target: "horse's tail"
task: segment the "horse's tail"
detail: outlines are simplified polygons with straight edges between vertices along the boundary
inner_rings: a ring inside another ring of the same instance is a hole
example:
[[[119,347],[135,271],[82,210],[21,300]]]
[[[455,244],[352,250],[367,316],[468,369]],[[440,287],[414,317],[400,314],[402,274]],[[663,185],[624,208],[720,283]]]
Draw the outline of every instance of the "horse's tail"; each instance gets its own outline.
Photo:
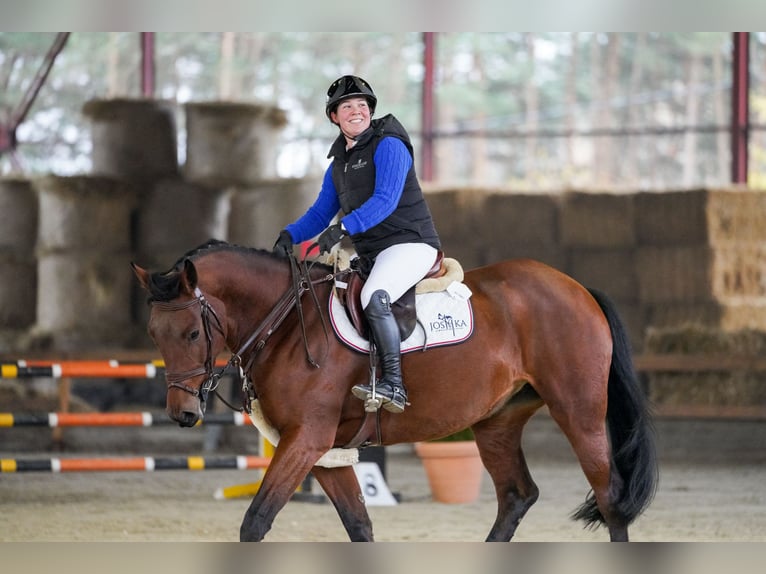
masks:
[[[622,487],[614,503],[616,509],[629,524],[647,508],[655,494],[658,481],[658,471],[653,428],[648,402],[640,385],[633,364],[630,345],[625,328],[612,301],[603,293],[589,288],[591,294],[600,306],[609,324],[613,342],[613,349],[608,382],[607,425],[612,449],[612,470],[617,472],[622,481]],[[595,499],[591,494],[583,505],[573,514],[573,518],[585,521],[588,527],[605,522],[596,505]]]

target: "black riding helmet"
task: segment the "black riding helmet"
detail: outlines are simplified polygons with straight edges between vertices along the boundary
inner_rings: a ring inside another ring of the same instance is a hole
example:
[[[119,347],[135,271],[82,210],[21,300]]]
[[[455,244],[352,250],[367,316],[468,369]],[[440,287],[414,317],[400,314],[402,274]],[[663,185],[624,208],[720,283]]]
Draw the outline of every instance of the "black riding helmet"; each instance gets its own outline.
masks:
[[[363,79],[357,76],[349,75],[341,77],[331,84],[327,91],[326,110],[327,117],[332,121],[330,114],[335,110],[341,101],[351,97],[364,97],[367,99],[371,115],[374,113],[377,102],[377,98],[374,93],[370,85]]]

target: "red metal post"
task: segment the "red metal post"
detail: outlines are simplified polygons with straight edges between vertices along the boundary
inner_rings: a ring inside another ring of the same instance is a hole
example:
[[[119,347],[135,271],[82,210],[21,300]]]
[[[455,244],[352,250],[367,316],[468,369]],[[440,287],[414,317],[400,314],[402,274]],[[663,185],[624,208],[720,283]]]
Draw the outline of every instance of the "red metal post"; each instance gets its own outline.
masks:
[[[153,98],[155,91],[155,33],[151,32],[140,32],[141,54],[141,92],[143,97],[148,98]]]
[[[748,180],[748,142],[749,118],[749,32],[734,32],[733,37],[733,52],[732,111],[731,135],[732,175],[732,183],[746,184]]]
[[[433,94],[434,86],[434,54],[435,32],[423,32],[424,52],[424,74],[422,90],[422,163],[421,179],[425,181],[432,181],[434,177],[434,98]]]

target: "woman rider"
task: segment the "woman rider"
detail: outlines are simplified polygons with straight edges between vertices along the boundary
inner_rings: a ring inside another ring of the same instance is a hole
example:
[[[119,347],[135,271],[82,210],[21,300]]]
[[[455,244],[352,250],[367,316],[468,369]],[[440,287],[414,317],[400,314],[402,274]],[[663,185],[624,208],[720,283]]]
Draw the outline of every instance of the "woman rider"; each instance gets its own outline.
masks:
[[[320,192],[314,204],[296,221],[281,231],[273,249],[280,254],[292,253],[293,244],[303,242],[321,233],[317,239],[321,253],[327,252],[345,236],[349,236],[362,263],[362,268],[370,272],[361,293],[362,306],[380,357],[382,376],[376,384],[376,393],[385,409],[395,413],[402,412],[407,404],[407,392],[402,381],[399,330],[390,305],[425,276],[436,261],[440,241],[415,173],[412,145],[405,129],[393,115],[389,115],[373,120],[377,99],[370,85],[358,76],[346,75],[333,82],[327,91],[326,110],[327,118],[341,130],[328,155],[332,161],[325,173]],[[373,391],[370,384],[357,384],[351,389],[355,397],[366,401]],[[340,210],[339,223],[329,225]]]

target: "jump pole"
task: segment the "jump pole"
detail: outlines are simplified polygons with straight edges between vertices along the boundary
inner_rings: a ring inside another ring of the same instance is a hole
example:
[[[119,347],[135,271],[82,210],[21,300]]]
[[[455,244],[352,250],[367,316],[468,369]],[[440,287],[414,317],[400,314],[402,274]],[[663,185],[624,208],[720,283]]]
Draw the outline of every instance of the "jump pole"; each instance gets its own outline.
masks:
[[[155,471],[172,470],[188,470],[195,471],[229,469],[244,470],[265,468],[270,463],[270,459],[258,456],[241,455],[226,457],[138,457],[116,458],[61,458],[39,459],[0,459],[0,473],[35,472],[50,472],[54,473],[75,472]]]
[[[88,413],[53,412],[43,413],[0,413],[0,427],[42,426],[54,428],[61,427],[104,427],[108,426],[129,427],[146,427],[178,424],[163,413],[145,412]],[[239,412],[210,413],[206,415],[203,421],[198,422],[195,426],[216,425],[253,426],[250,418]]]

